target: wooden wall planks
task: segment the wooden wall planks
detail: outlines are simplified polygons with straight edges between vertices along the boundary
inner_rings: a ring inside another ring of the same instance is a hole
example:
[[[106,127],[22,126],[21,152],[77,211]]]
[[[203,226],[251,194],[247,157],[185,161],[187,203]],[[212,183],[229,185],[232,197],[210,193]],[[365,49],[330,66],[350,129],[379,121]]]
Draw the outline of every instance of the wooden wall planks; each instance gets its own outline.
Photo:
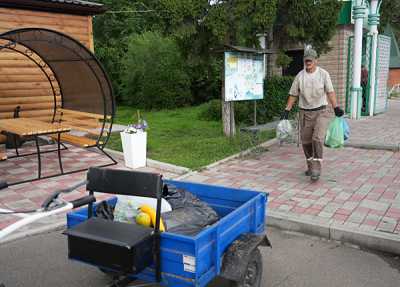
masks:
[[[22,110],[20,116],[32,117],[50,121],[53,115],[54,98],[51,86],[43,72],[30,60],[24,55],[5,49],[0,50],[0,119],[12,117],[14,108],[19,105]],[[19,28],[45,28],[58,31],[66,34],[76,39],[93,51],[94,49],[93,40],[92,17],[45,12],[24,10],[5,8],[0,8],[0,33]],[[60,107],[61,99],[58,95],[56,104]],[[53,80],[53,84],[58,90],[58,83]]]

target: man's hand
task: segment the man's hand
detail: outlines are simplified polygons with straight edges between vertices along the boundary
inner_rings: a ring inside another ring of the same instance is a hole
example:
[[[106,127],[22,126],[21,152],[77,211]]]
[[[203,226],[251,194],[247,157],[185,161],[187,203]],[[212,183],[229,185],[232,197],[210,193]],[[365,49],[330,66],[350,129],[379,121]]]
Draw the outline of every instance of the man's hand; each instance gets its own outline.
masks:
[[[282,112],[280,120],[288,120],[289,114],[290,111],[285,109],[284,112]]]
[[[334,112],[336,117],[342,117],[344,115],[344,111],[339,107],[338,106],[334,108]]]

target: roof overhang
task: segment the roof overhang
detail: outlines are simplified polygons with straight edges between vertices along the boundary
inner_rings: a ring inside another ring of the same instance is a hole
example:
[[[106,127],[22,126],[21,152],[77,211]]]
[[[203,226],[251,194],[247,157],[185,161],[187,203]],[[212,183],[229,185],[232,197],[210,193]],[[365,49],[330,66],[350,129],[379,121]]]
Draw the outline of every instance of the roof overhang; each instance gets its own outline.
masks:
[[[0,7],[29,10],[44,11],[48,12],[68,14],[83,15],[93,15],[100,14],[104,13],[107,9],[104,5],[96,3],[84,1],[68,0],[70,1],[62,0],[17,0],[19,1],[11,0],[0,0]]]
[[[224,45],[225,49],[225,51],[230,51],[246,53],[255,54],[273,54],[273,52],[272,50],[264,49],[259,49],[244,47],[240,46],[228,45]]]

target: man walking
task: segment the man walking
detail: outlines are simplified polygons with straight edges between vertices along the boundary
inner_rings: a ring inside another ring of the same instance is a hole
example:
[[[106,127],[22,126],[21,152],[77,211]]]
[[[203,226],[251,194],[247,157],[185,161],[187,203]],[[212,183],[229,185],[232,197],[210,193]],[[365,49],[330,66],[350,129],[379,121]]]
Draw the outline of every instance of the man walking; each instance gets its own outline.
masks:
[[[305,68],[296,77],[289,92],[289,96],[286,108],[282,114],[281,119],[288,119],[289,113],[296,101],[299,99],[300,119],[300,130],[302,143],[307,165],[306,176],[310,176],[312,181],[318,180],[321,174],[323,154],[323,147],[328,124],[331,117],[328,108],[328,100],[334,109],[335,115],[339,117],[343,116],[344,112],[337,104],[336,96],[329,73],[323,69],[317,66],[317,52],[309,47],[304,54],[304,60]]]

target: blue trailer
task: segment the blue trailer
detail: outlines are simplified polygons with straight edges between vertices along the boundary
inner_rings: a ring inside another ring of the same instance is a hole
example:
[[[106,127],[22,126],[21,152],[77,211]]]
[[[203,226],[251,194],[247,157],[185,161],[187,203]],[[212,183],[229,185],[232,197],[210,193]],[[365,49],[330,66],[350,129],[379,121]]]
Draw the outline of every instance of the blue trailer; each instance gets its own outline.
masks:
[[[268,239],[265,234],[265,222],[268,194],[251,190],[238,189],[180,181],[167,180],[163,182],[192,193],[200,199],[208,204],[218,213],[220,220],[211,226],[207,227],[194,237],[187,236],[166,232],[160,233],[160,258],[161,280],[159,284],[166,286],[182,287],[197,286],[207,286],[215,277],[220,276],[236,282],[234,286],[260,286],[262,269],[261,255],[258,249],[259,245],[270,246]],[[68,230],[76,227],[88,219],[88,208],[83,208],[67,214]],[[130,277],[148,282],[156,282],[156,278],[153,265]],[[114,197],[108,200],[109,205],[115,205],[118,198]],[[96,204],[90,208],[96,209]]]

